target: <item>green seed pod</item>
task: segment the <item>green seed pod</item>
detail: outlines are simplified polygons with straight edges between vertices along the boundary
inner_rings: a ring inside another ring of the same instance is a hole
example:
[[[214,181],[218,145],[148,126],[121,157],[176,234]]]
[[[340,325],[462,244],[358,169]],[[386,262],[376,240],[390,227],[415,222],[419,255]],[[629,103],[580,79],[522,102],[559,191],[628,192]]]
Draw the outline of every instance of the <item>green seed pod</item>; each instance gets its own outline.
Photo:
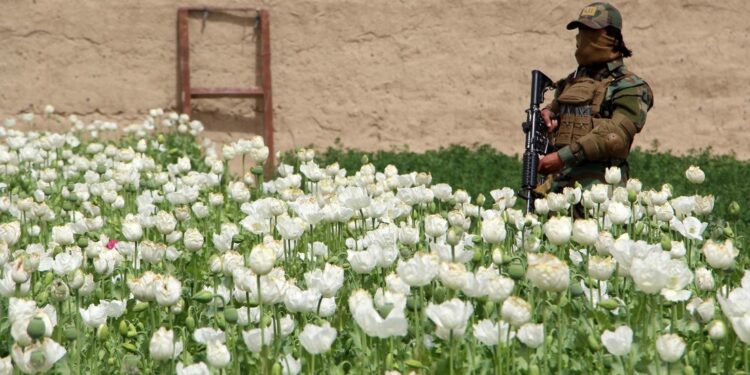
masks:
[[[481,208],[484,204],[486,200],[485,194],[481,193],[477,196],[476,201],[477,205]]]
[[[47,304],[48,297],[48,293],[46,291],[42,291],[44,292],[39,293],[35,300],[36,301],[38,306],[44,305]]]
[[[694,375],[695,373],[695,371],[693,367],[689,365],[686,365],[683,369],[683,374],[686,375]]]
[[[408,366],[414,368],[421,368],[425,366],[419,361],[415,359],[407,359],[404,363]]]
[[[272,375],[281,375],[282,373],[282,367],[279,362],[276,362],[272,367],[272,372],[271,370]]]
[[[145,310],[149,307],[149,303],[145,302],[139,302],[137,303],[136,303],[132,310],[132,311],[137,313]]]
[[[606,299],[608,300],[599,301],[598,304],[601,307],[607,310],[613,310],[617,308],[618,307],[618,303],[616,300],[612,299]]]
[[[445,300],[446,294],[446,289],[441,287],[437,287],[439,288],[436,288],[433,294],[433,299],[441,302]]]
[[[263,167],[261,166],[256,166],[258,165],[251,167],[251,172],[255,175],[257,176],[263,174]]]
[[[108,367],[109,366],[113,366],[115,363],[115,358],[113,357],[109,357],[107,360]]]
[[[137,348],[133,343],[129,342],[126,342],[121,345],[125,350],[126,350],[133,353],[138,353],[138,349]]]
[[[135,330],[131,330],[127,332],[127,338],[133,338],[137,336],[138,336],[138,332]]]
[[[45,336],[46,326],[42,318],[38,316],[32,318],[27,327],[27,334],[33,339],[39,339]]]
[[[482,251],[479,249],[475,249],[472,259],[475,262],[479,262],[482,258]]]
[[[273,321],[272,317],[270,315],[266,315],[264,314],[261,318],[261,326],[263,327],[267,327],[271,325]]]
[[[62,205],[63,210],[67,211],[71,211],[75,210],[75,205],[73,202],[66,200],[67,201],[63,201],[61,207]]]
[[[734,232],[732,228],[728,226],[727,226],[723,228],[723,233],[726,237],[730,238],[734,238]]]
[[[661,240],[660,242],[661,246],[664,251],[670,251],[672,247],[672,240],[670,235],[664,232],[661,236]]]
[[[78,335],[78,331],[73,327],[68,327],[66,328],[65,328],[63,333],[66,341],[73,341],[77,339]]]
[[[213,298],[213,293],[209,291],[205,290],[195,294],[192,298],[194,300],[201,303],[206,303],[210,302]]]
[[[99,326],[97,330],[97,338],[102,341],[106,341],[109,336],[109,330],[108,326],[105,324],[100,326]]]
[[[631,204],[632,203],[636,202],[638,197],[638,193],[634,190],[629,190],[628,193],[628,200]]]
[[[39,368],[43,368],[46,365],[47,359],[46,355],[43,349],[39,349],[35,350],[31,353],[30,358],[30,362],[31,366],[29,366],[33,369]]]
[[[223,314],[219,315],[216,315],[216,317],[215,319],[218,327],[225,331],[226,327],[226,322],[224,318]]]
[[[570,286],[570,290],[571,296],[576,297],[583,295],[583,289],[580,283],[572,283]]]
[[[484,307],[483,307],[485,314],[490,315],[493,313],[496,307],[497,303],[495,302],[490,301],[487,301],[484,303]]]
[[[409,296],[411,297],[407,297],[407,308],[410,310],[416,310],[420,305],[420,301],[413,296]]]
[[[386,357],[386,368],[389,369],[393,367],[393,355],[392,353],[388,353]]]
[[[513,259],[512,257],[503,250],[501,250],[502,260],[502,265],[507,265],[511,263]]]
[[[126,336],[128,333],[129,329],[128,324],[126,320],[121,320],[119,324],[118,329],[119,333],[123,336]]]
[[[461,237],[462,231],[460,230],[456,227],[452,227],[448,229],[448,230],[446,238],[446,242],[451,246],[455,246],[461,241]]]
[[[512,263],[508,268],[508,273],[512,279],[516,280],[520,280],[524,277],[525,271],[525,270],[522,264],[518,263]]]
[[[709,353],[711,353],[714,351],[715,347],[715,346],[712,341],[709,340],[704,343],[704,350]]]
[[[601,347],[600,346],[599,340],[598,340],[591,334],[587,336],[587,341],[589,346],[592,350],[596,351],[600,350]]]
[[[232,324],[233,324],[237,323],[238,319],[238,314],[237,309],[232,306],[227,306],[224,310],[224,317],[226,322]]]
[[[734,201],[733,201],[729,204],[728,209],[728,213],[733,216],[735,216],[739,214],[740,212],[740,206],[738,202]]]
[[[646,225],[644,222],[640,221],[639,221],[635,223],[634,231],[634,235],[636,236],[640,236],[644,231],[646,229]]]
[[[361,162],[364,166],[365,165],[369,163],[369,159],[368,155],[364,154],[361,158]]]
[[[53,280],[54,276],[53,272],[47,272],[45,275],[44,282],[45,280],[45,284],[50,284]]]
[[[194,317],[191,315],[189,315],[186,319],[186,325],[189,330],[192,331],[195,329],[196,325],[196,323]]]
[[[529,375],[540,375],[540,370],[538,365],[536,364],[531,364],[529,367]]]

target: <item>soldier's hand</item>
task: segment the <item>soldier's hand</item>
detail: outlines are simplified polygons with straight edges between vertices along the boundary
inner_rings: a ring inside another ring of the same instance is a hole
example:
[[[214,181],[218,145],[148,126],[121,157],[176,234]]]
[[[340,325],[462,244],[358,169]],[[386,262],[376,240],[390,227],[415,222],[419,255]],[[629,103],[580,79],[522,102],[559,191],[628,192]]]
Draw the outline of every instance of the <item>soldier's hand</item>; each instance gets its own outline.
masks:
[[[547,128],[550,133],[554,131],[558,126],[558,120],[553,118],[552,112],[548,109],[546,108],[541,111],[541,116],[543,121]]]
[[[539,172],[542,174],[550,174],[558,172],[563,167],[563,163],[560,157],[557,152],[553,152],[544,156],[539,163]]]

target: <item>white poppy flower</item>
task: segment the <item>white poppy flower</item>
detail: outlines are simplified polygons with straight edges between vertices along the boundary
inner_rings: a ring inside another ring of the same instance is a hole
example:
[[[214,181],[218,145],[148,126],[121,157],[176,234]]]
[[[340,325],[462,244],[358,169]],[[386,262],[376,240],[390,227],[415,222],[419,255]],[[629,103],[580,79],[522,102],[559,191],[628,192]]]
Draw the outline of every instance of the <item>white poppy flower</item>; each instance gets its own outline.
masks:
[[[176,375],[209,375],[210,371],[208,367],[205,363],[201,362],[196,363],[186,366],[180,361],[176,366]]]
[[[87,309],[79,308],[80,314],[83,321],[87,326],[93,328],[97,328],[102,325],[106,324],[106,320],[108,316],[107,311],[107,306],[101,304],[97,305],[90,304]]]
[[[447,339],[451,336],[458,338],[462,337],[465,333],[467,323],[474,310],[472,304],[461,300],[457,298],[453,298],[438,305],[430,303],[425,310],[427,317],[435,323],[436,327],[436,335],[443,339]]]
[[[623,356],[628,354],[631,349],[633,338],[633,332],[631,328],[625,325],[623,325],[612,331],[607,330],[602,333],[601,338],[602,343],[610,354],[618,356]]]
[[[397,268],[397,273],[405,283],[413,287],[421,287],[427,285],[438,275],[439,269],[439,258],[434,254],[418,252],[410,259],[405,261],[400,259]]]
[[[619,167],[610,167],[605,169],[605,180],[608,184],[613,185],[619,184],[620,183],[622,178],[621,171]]]
[[[61,359],[66,353],[66,349],[50,338],[45,337],[41,340],[37,341],[25,347],[21,347],[17,344],[13,345],[11,354],[13,361],[21,371],[28,374],[43,373],[49,371],[55,363]],[[36,353],[44,353],[40,356],[34,354]]]
[[[544,332],[544,324],[539,324],[525,323],[518,331],[517,336],[519,340],[527,346],[531,348],[537,348],[543,345],[545,337]]]
[[[572,225],[570,217],[561,216],[551,218],[543,225],[544,232],[550,242],[555,245],[562,245],[568,243],[572,234]]]
[[[661,359],[666,362],[672,363],[678,361],[682,356],[686,348],[686,343],[678,334],[663,334],[656,339],[656,349]]]
[[[157,360],[166,360],[174,358],[177,358],[183,349],[183,345],[181,341],[175,341],[173,331],[162,327],[153,334],[149,344],[149,353],[152,359]]]
[[[319,326],[312,324],[307,324],[299,335],[299,340],[304,349],[311,354],[320,354],[328,351],[330,348],[337,335],[337,330],[329,325],[328,321],[321,326]]]
[[[685,171],[685,175],[688,180],[689,181],[694,184],[702,184],[705,179],[705,174],[699,166],[692,165]]]
[[[529,303],[519,297],[511,296],[504,301],[501,308],[501,317],[515,327],[519,327],[529,322],[531,318],[531,307]]]
[[[568,265],[550,253],[544,253],[540,254],[528,253],[528,266],[526,276],[534,286],[542,290],[552,292],[562,292],[568,288],[570,281],[570,273]]]

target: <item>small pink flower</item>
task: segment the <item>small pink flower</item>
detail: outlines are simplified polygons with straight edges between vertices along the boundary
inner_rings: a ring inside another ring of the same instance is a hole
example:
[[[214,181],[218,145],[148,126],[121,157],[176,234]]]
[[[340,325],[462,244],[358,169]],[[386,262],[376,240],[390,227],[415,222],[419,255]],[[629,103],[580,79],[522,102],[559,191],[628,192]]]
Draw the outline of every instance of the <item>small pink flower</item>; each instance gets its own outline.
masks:
[[[111,250],[112,249],[117,245],[118,241],[113,239],[111,240],[109,240],[106,246],[107,248]]]

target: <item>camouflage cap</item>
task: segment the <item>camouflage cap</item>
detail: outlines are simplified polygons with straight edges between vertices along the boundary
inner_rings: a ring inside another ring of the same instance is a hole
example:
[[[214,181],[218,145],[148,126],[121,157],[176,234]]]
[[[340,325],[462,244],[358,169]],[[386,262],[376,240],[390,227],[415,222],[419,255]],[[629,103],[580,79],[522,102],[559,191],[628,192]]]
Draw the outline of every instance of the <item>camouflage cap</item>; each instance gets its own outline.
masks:
[[[610,26],[622,31],[622,18],[620,13],[615,7],[608,3],[597,2],[589,5],[583,8],[577,20],[572,21],[567,25],[567,29],[570,30],[577,28],[581,25],[594,29],[601,29]]]

